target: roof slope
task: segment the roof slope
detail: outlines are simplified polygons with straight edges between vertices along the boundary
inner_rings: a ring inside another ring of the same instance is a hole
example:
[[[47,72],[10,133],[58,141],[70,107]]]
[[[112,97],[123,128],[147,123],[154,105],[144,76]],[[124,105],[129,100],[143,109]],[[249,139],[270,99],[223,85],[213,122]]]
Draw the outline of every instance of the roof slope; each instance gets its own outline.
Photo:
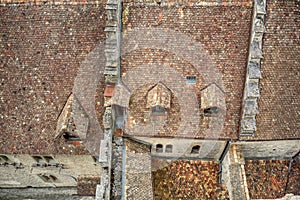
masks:
[[[211,58],[198,58],[201,60],[212,59],[215,64],[215,69],[220,72],[223,85],[224,85],[226,106],[225,128],[220,137],[224,139],[237,138],[242,101],[242,97],[245,79],[249,40],[252,8],[250,4],[243,4],[236,2],[231,2],[230,6],[214,1],[202,5],[198,5],[191,3],[180,8],[163,4],[159,5],[146,2],[134,4],[133,5],[132,1],[123,3],[123,30],[125,37],[127,31],[148,28],[160,28],[169,30],[173,30],[186,36],[203,46],[203,50]],[[196,71],[197,67],[205,69],[213,66],[207,66],[209,62],[205,62],[200,66],[192,66],[190,58],[178,56],[180,54],[164,50],[164,45],[153,48],[143,49],[136,49],[122,56],[122,73],[124,84],[131,71],[134,72],[145,66],[152,74],[156,70],[150,70],[150,67],[159,66],[165,68],[156,76],[162,77],[171,70],[183,76],[197,76],[197,82],[195,89],[199,103],[200,101],[200,91],[211,83],[202,81],[210,75]],[[178,43],[173,43],[174,47],[178,47],[181,52],[188,51],[190,45],[179,40],[183,38],[178,38]],[[203,138],[204,131],[209,124],[193,124],[190,126],[199,126],[196,138]],[[135,80],[139,85],[143,80],[143,74],[135,74]],[[174,77],[169,76],[168,80],[162,82],[169,82]],[[174,131],[168,132],[169,136],[174,136]],[[172,85],[165,85],[170,88],[174,88],[176,83]],[[144,108],[136,107],[137,113]],[[147,77],[148,81],[152,78]],[[180,98],[184,95],[175,97]],[[189,105],[190,101],[185,103]],[[189,89],[185,89],[184,93]]]
[[[296,0],[290,1],[279,0],[275,2],[273,1],[267,2],[266,32],[263,41],[263,57],[261,68],[262,79],[260,81],[260,91],[261,95],[258,102],[259,108],[259,113],[257,116],[257,130],[253,139],[265,139],[270,140],[275,139],[300,138],[300,89],[299,85],[300,81],[300,47],[299,43],[300,27],[300,16],[299,12],[300,2]]]
[[[5,153],[53,153],[58,152],[63,153],[86,153],[83,148],[69,148],[67,144],[64,151],[61,145],[56,146],[54,142],[57,119],[72,90],[76,74],[79,67],[84,60],[86,56],[99,42],[105,38],[103,29],[105,21],[105,12],[104,8],[105,4],[97,5],[48,5],[38,6],[32,5],[22,6],[17,4],[12,6],[0,7],[0,89],[1,93],[0,114],[1,143],[0,152]]]

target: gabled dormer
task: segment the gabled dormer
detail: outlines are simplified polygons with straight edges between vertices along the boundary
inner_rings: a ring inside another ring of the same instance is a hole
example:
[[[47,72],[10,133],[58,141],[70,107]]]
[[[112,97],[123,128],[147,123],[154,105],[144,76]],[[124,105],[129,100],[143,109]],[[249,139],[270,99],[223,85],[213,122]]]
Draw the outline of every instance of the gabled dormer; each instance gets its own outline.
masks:
[[[161,120],[165,118],[167,114],[167,109],[170,109],[171,105],[171,91],[165,85],[161,83],[157,83],[155,86],[150,89],[147,93],[147,102],[146,107],[150,109],[150,115],[151,119],[159,119]]]
[[[211,84],[207,87],[201,91],[201,109],[203,112],[205,117],[206,116],[213,116],[217,115],[220,111],[225,109],[225,103],[224,98],[225,100],[225,95],[223,91],[214,83],[212,84]]]

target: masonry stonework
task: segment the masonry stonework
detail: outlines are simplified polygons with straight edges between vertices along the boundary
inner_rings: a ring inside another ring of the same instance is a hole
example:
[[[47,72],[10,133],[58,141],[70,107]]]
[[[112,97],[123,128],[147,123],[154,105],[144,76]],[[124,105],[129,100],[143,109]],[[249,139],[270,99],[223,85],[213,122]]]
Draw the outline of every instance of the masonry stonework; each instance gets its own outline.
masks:
[[[248,159],[254,159],[252,158],[259,159],[276,159],[280,160],[285,159],[290,159],[294,156],[299,152],[300,143],[299,140],[283,140],[279,141],[270,141],[240,142],[236,142],[242,146],[243,153],[245,158]]]

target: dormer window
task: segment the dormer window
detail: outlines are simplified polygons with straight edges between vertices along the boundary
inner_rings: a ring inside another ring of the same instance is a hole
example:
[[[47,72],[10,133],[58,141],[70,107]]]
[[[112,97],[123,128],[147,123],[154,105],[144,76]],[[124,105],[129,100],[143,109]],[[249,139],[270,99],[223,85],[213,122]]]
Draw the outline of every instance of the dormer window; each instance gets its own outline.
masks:
[[[8,162],[10,159],[5,155],[0,155],[0,163]]]
[[[167,109],[169,109],[171,104],[171,92],[164,84],[160,83],[158,83],[148,91],[147,96],[147,108],[151,109],[150,110],[150,117],[152,121],[163,121],[166,119]]]
[[[225,110],[225,96],[222,90],[215,84],[212,84],[210,85],[201,91],[201,108],[203,112],[204,116],[208,117],[212,116],[216,116],[222,109]]]
[[[80,141],[85,138],[84,137],[83,135],[79,136],[78,133],[80,132],[84,132],[83,130],[78,132],[75,123],[74,113],[75,113],[73,109],[77,107],[78,111],[81,110],[78,106],[79,106],[75,97],[71,94],[68,99],[65,105],[58,118],[57,123],[56,131],[57,133],[55,137],[57,139],[64,138],[66,142]],[[81,116],[82,125],[83,124],[87,126],[82,126],[81,128],[85,127],[87,131],[88,125],[87,127],[88,122],[87,119],[83,113]]]
[[[40,156],[36,155],[31,157],[38,163],[44,163],[45,162],[43,158],[41,157],[43,156]]]
[[[158,83],[148,91],[147,96],[147,108],[152,108],[157,109],[153,107],[159,106],[166,109],[170,108],[171,102],[171,92],[164,84],[160,83]]]
[[[56,164],[56,162],[52,156],[43,156],[44,160],[46,160],[46,162],[52,164]]]
[[[78,135],[73,134],[69,132],[64,132],[62,135],[65,140],[68,141],[81,141],[81,140]]]

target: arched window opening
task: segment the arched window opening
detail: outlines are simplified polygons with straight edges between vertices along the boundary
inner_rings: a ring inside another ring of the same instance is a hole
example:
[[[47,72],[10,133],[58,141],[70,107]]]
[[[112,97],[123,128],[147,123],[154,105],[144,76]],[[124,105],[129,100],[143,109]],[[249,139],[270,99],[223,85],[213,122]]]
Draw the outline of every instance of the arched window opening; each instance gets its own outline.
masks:
[[[45,162],[43,158],[41,157],[43,156],[35,155],[31,157],[38,163],[44,163]]]
[[[52,164],[56,164],[57,163],[52,156],[42,156],[44,157],[44,161],[45,159],[47,163]]]
[[[0,155],[0,160],[1,164],[3,162],[8,162],[10,159],[5,155]]]
[[[198,145],[196,145],[192,147],[191,154],[199,154],[200,148],[200,146]]]
[[[166,153],[172,153],[173,149],[173,145],[169,144],[167,145],[166,146]]]
[[[161,144],[157,144],[156,147],[156,152],[158,153],[162,153],[163,151],[163,145]]]
[[[58,181],[56,180],[58,180],[56,176],[50,174],[46,174],[42,173],[43,174],[37,174],[44,182],[53,183]]]

